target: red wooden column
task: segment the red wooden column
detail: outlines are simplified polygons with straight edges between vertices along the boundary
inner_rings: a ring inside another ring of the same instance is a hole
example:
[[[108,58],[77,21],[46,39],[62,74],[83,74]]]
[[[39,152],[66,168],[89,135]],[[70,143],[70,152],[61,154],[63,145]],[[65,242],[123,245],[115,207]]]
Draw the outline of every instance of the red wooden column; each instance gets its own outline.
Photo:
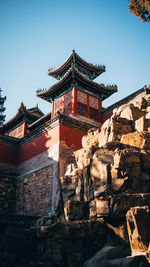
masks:
[[[27,134],[27,122],[25,120],[24,124],[24,128],[23,137]]]
[[[89,99],[89,95],[87,93],[87,117],[90,118],[90,110]]]
[[[102,101],[103,100],[99,99],[99,120],[102,124],[103,121],[102,114]]]
[[[52,103],[52,118],[54,118],[54,111],[55,113],[54,108],[54,100]]]
[[[75,87],[73,87],[72,92],[72,113],[75,117],[77,113],[77,88]]]
[[[62,114],[64,114],[65,107],[64,100],[64,96],[60,97],[62,98]]]

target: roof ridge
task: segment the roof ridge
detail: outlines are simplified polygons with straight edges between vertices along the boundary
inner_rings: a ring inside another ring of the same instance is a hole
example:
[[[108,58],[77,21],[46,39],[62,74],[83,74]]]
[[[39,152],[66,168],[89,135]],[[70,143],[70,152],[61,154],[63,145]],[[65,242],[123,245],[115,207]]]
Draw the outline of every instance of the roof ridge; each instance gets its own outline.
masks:
[[[47,93],[48,94],[50,90],[53,90],[57,85],[57,87],[63,83],[66,78],[68,78],[70,73],[72,72],[77,73],[78,76],[86,82],[92,85],[93,86],[95,86],[100,89],[103,90],[115,92],[117,91],[117,86],[115,85],[109,85],[105,86],[104,84],[100,84],[90,79],[85,76],[78,70],[74,64],[72,64],[72,65],[60,80],[49,88],[47,89],[41,90],[37,90],[37,96],[42,97],[42,95]]]
[[[118,107],[125,104],[129,101],[143,92],[145,92],[143,91],[149,89],[145,84],[145,86],[132,93],[120,100],[109,106],[103,110],[103,113],[106,113],[111,111],[115,108],[119,108]]]
[[[74,52],[75,56],[76,54],[78,58],[85,62],[89,65],[91,65],[91,67],[97,67],[95,68],[105,67],[105,65],[95,64],[88,62],[80,56],[79,57],[78,53],[75,52],[75,49]]]
[[[39,119],[39,115],[35,114],[34,114],[28,110],[24,104],[23,103],[22,101],[20,105],[20,106],[16,114],[10,119],[5,123],[2,125],[1,129],[5,131],[6,128],[10,126],[9,125],[13,124],[18,117],[19,115],[19,119],[22,113],[24,116],[24,113],[28,114],[26,115],[29,116],[35,120],[38,120]]]
[[[86,77],[86,75],[84,75],[76,68],[75,67],[75,71],[81,76],[85,79],[93,84],[98,85],[104,88],[105,90],[107,86],[108,87],[110,88],[107,90],[112,90],[117,89],[117,85],[108,85],[100,84]]]
[[[99,65],[90,63],[85,60],[76,53],[74,49],[73,49],[71,54],[65,62],[61,65],[60,65],[56,68],[49,68],[48,73],[48,75],[53,76],[56,78],[54,75],[57,71],[59,72],[60,70],[60,73],[63,72],[63,68],[67,68],[67,64],[69,64],[69,61],[73,61],[74,63],[78,61],[82,62],[80,63],[82,64],[86,67],[87,65],[87,69],[89,65],[89,68],[94,68],[97,73],[99,72],[99,75],[103,72],[105,71],[105,65]],[[56,75],[57,77],[57,74]],[[60,77],[59,78],[60,80]]]

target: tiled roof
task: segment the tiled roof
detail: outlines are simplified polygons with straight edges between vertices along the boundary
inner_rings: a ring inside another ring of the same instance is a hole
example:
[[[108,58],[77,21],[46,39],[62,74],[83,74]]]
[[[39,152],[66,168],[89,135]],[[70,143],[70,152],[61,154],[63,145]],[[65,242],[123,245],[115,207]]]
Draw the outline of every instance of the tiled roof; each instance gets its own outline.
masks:
[[[28,109],[28,111],[34,115],[40,116],[38,117],[44,116],[44,114],[38,107],[38,105],[32,108]]]
[[[39,119],[40,115],[34,113],[29,110],[25,107],[23,103],[21,103],[20,108],[18,110],[17,114],[12,118],[4,124],[2,125],[1,130],[3,132],[9,131],[12,128],[16,125],[18,125],[16,124],[24,119],[22,118],[30,119],[31,122],[33,122],[38,119]]]
[[[95,76],[97,76],[104,72],[105,70],[105,66],[103,65],[94,65],[90,63],[87,62],[78,55],[75,51],[76,50],[72,50],[72,54],[70,56],[65,62],[65,63],[60,66],[59,67],[55,69],[56,68],[51,68],[48,70],[48,74],[51,76],[56,77],[54,78],[60,79],[60,77],[58,75],[65,72],[70,68],[72,63],[76,64],[75,63],[75,62],[82,66],[86,69],[91,70],[89,71],[95,72]]]
[[[28,126],[28,128],[30,131],[37,127],[38,126],[46,122],[46,121],[51,119],[51,113],[49,113],[45,115],[40,118]]]
[[[3,144],[1,143],[6,144],[10,144],[16,146],[20,145],[19,144],[19,139],[17,138],[6,135],[0,134],[0,143]]]
[[[37,91],[37,96],[38,96],[48,101],[52,101],[55,96],[55,95],[59,95],[59,91],[63,91],[62,86],[66,84],[69,80],[70,81],[74,83],[80,81],[84,84],[86,84],[88,89],[86,90],[88,91],[92,90],[100,96],[98,97],[102,97],[103,100],[118,90],[116,85],[112,85],[106,86],[103,84],[99,84],[89,79],[78,71],[74,65],[72,65],[62,78],[61,77],[60,81],[55,84],[48,89],[40,90]]]
[[[108,107],[103,110],[103,115],[107,114],[111,112],[116,108],[120,107],[120,106],[125,104],[132,100],[134,98],[138,96],[140,94],[145,92],[143,91],[145,91],[149,90],[150,92],[150,88],[145,86],[144,87],[138,90],[124,98]]]

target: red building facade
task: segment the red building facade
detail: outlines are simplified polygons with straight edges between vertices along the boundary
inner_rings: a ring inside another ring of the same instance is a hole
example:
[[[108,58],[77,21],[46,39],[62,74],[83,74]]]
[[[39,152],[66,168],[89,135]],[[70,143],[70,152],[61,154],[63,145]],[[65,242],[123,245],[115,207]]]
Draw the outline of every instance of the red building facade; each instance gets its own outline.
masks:
[[[46,90],[37,91],[37,96],[51,103],[52,103],[52,112],[45,115],[36,107],[28,110],[22,103],[16,116],[6,123],[1,127],[0,144],[0,175],[5,193],[9,202],[4,197],[0,190],[0,200],[3,204],[0,211],[4,213],[14,213],[28,215],[36,215],[41,216],[54,214],[54,207],[55,197],[59,182],[60,177],[64,175],[66,166],[72,159],[72,152],[81,148],[81,142],[82,138],[90,128],[96,127],[100,127],[104,120],[110,116],[109,114],[103,115],[102,105],[102,101],[118,90],[116,86],[105,86],[102,84],[98,84],[93,80],[105,71],[105,66],[96,66],[88,63],[78,56],[73,49],[72,53],[65,63],[58,68],[49,70],[48,74],[58,80],[58,82]]]

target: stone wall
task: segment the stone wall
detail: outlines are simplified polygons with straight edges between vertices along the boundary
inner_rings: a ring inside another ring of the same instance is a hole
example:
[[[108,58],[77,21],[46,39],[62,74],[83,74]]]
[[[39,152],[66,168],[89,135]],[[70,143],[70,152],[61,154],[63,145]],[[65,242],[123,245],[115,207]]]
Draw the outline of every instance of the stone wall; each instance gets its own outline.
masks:
[[[10,214],[15,213],[16,193],[16,191],[17,179],[14,177],[5,177],[1,175],[0,176],[0,213],[6,213]]]
[[[18,164],[17,168],[17,172],[21,177],[28,174],[32,172],[34,172],[45,167],[50,165],[53,164],[53,158],[49,156],[49,154],[52,149],[53,152],[53,147],[51,150],[43,152],[44,153],[40,153],[40,154],[35,156],[28,160],[27,160],[20,164]]]
[[[54,208],[55,196],[57,190],[58,184],[58,166],[59,146],[59,142],[50,149],[25,161],[22,163],[14,166],[14,165],[3,163],[0,164],[0,199],[1,203],[0,212],[4,214],[15,213],[15,214],[37,216],[47,216],[54,212]],[[10,176],[15,178],[8,178],[8,172]]]
[[[53,168],[53,164],[48,166],[41,169],[26,175],[18,179],[17,189],[16,196],[16,214],[30,215],[35,216],[35,215],[40,216],[45,216],[51,214],[52,206],[51,208],[52,196],[52,186]]]

